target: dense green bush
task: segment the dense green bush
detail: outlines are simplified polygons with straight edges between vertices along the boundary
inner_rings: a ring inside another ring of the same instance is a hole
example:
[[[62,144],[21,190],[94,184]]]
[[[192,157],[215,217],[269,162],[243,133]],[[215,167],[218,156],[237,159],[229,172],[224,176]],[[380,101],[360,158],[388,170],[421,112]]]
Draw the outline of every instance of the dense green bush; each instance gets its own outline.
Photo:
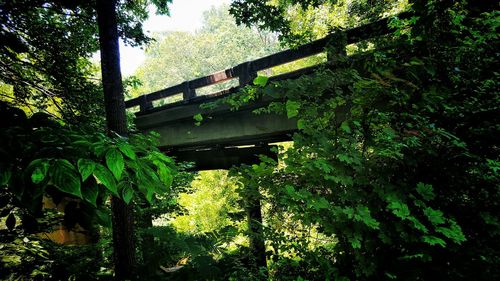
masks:
[[[248,93],[255,99],[262,95],[285,96],[286,101],[273,103],[261,112],[278,112],[297,119],[298,132],[294,136],[294,146],[281,155],[282,166],[268,159],[243,174],[260,184],[262,192],[275,211],[270,216],[276,216],[276,210],[286,213],[306,228],[317,228],[320,234],[336,239],[333,248],[309,247],[308,236],[299,236],[293,229],[283,232],[275,226],[269,224],[268,237],[276,280],[294,280],[299,276],[311,280],[383,280],[388,279],[411,280],[494,280],[500,278],[498,266],[500,250],[497,242],[500,226],[498,219],[500,189],[498,171],[499,100],[498,95],[498,11],[479,14],[464,3],[456,3],[445,10],[428,1],[425,6],[413,6],[418,14],[409,20],[395,19],[390,22],[395,31],[390,41],[397,42],[396,48],[369,52],[361,63],[342,56],[335,58],[337,64],[309,76],[250,89],[227,101],[234,106],[248,99]],[[383,43],[374,40],[375,50],[384,48]]]

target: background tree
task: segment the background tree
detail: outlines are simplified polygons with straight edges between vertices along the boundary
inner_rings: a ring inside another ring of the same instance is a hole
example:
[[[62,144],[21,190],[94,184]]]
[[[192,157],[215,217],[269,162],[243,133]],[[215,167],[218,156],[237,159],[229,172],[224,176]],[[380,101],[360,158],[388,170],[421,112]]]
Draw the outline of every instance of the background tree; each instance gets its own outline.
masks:
[[[185,32],[170,32],[155,35],[156,42],[149,45],[146,51],[146,60],[136,71],[135,76],[140,79],[143,85],[131,93],[134,95],[145,94],[171,86],[181,82],[229,68],[246,61],[267,55],[279,50],[276,39],[272,34],[248,28],[237,26],[234,20],[229,14],[227,4],[219,7],[213,7],[203,14],[203,26],[193,34]],[[201,90],[206,93],[214,90],[214,88]]]
[[[236,0],[231,3],[230,13],[235,17],[238,24],[242,24],[248,26],[255,26],[262,30],[269,30],[278,33],[283,44],[292,45],[303,44],[306,42],[323,37],[326,33],[337,29],[358,26],[375,20],[384,16],[392,15],[402,11],[407,7],[408,1],[404,0],[378,1],[356,0],[357,1],[337,0],[330,0],[326,1],[318,0],[309,0],[305,1],[297,0],[283,0],[269,1],[247,0]]]

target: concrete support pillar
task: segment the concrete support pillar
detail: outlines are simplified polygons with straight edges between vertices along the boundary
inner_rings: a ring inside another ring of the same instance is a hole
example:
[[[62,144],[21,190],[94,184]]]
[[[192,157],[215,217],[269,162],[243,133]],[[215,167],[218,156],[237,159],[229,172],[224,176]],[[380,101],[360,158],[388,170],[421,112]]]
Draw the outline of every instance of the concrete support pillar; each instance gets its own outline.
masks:
[[[250,253],[250,258],[253,266],[257,268],[263,267],[267,269],[266,256],[265,246],[265,242],[262,224],[262,219],[261,204],[260,200],[261,196],[258,189],[258,186],[254,185],[247,185],[245,195],[245,209],[247,217],[248,225]]]

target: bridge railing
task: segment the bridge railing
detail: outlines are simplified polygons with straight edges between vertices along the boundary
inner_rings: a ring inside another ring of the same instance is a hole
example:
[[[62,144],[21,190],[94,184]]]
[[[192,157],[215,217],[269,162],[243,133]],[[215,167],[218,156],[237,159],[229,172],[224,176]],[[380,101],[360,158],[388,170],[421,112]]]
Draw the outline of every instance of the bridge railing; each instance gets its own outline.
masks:
[[[226,81],[237,78],[239,81],[239,87],[250,84],[257,75],[257,72],[324,52],[328,46],[338,52],[345,52],[347,45],[356,43],[388,34],[392,32],[388,25],[390,18],[385,18],[374,22],[342,31],[335,32],[321,39],[305,44],[293,49],[286,50],[251,61],[244,62],[234,67],[206,76],[183,82],[183,83],[129,100],[125,102],[126,108],[139,106],[141,113],[153,109],[153,102],[162,99],[182,93],[182,102],[186,102],[197,97],[196,89],[217,84]],[[399,18],[406,18],[411,15],[407,12],[398,15]]]

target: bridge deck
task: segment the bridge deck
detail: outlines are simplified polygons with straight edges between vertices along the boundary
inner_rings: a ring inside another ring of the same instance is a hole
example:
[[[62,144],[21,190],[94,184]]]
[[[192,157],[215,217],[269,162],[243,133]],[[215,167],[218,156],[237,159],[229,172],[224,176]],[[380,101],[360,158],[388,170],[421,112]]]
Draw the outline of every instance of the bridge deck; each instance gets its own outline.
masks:
[[[389,19],[384,19],[365,25],[331,34],[321,39],[301,46],[252,61],[243,63],[235,67],[210,75],[189,81],[146,95],[126,101],[126,108],[139,106],[140,110],[136,115],[135,124],[140,131],[156,131],[160,133],[160,145],[165,149],[177,151],[192,151],[188,154],[193,158],[193,151],[204,151],[203,157],[210,157],[207,151],[211,149],[219,151],[225,147],[233,147],[238,145],[261,144],[287,140],[291,140],[291,135],[296,129],[296,120],[274,114],[265,114],[257,115],[251,112],[255,109],[269,104],[270,99],[257,101],[235,111],[225,106],[209,110],[200,108],[201,104],[218,100],[237,91],[242,87],[251,83],[256,76],[257,72],[300,59],[318,54],[327,51],[327,57],[332,58],[332,54],[345,53],[347,45],[390,34],[391,30],[387,26]],[[196,89],[236,78],[239,80],[239,87],[234,88],[210,95],[197,96]],[[269,78],[273,80],[291,79],[312,73],[316,67],[309,67]],[[184,100],[158,107],[153,107],[153,102],[182,93]],[[195,125],[194,115],[202,114],[204,119],[199,126]],[[242,157],[246,159],[251,158],[252,150],[247,148]],[[399,17],[410,17],[409,13],[399,14]],[[261,147],[254,150],[262,152]]]

